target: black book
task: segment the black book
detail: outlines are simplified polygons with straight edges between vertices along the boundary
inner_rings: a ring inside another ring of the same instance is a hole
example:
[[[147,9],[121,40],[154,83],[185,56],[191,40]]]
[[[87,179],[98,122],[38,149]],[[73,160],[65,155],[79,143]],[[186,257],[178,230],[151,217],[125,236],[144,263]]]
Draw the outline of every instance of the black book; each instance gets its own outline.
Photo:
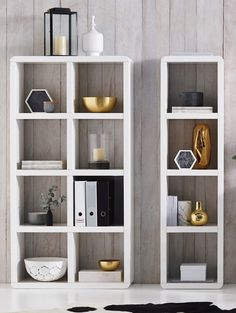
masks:
[[[115,179],[117,180],[111,181],[110,191],[111,189],[111,224],[109,225],[116,226],[124,226],[124,200],[123,183],[123,179],[119,178]]]
[[[110,196],[110,190],[109,185],[110,187],[109,181],[97,181],[97,225],[100,226],[109,226],[110,224],[110,210],[111,212],[110,203],[111,205]]]

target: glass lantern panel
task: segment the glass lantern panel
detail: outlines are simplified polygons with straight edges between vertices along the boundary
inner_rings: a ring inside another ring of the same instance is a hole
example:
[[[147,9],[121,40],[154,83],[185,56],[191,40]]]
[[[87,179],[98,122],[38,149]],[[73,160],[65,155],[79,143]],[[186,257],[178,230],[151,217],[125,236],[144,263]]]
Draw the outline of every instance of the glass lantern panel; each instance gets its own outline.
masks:
[[[74,12],[71,16],[71,55],[78,55],[78,44],[77,27],[77,14],[75,13]]]
[[[56,55],[68,55],[69,53],[69,15],[65,14],[53,14],[53,54]]]
[[[45,32],[45,37],[44,41],[45,39],[44,45],[45,49],[44,54],[47,55],[51,55],[50,46],[50,14],[48,13],[47,12],[44,16]]]

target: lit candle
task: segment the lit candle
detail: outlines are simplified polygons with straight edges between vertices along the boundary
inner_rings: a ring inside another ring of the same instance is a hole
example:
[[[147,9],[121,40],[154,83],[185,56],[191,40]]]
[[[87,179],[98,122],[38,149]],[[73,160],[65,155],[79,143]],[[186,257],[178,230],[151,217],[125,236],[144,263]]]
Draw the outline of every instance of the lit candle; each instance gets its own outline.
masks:
[[[93,161],[104,161],[105,159],[105,150],[102,148],[95,148],[97,149],[93,149]]]
[[[66,36],[57,36],[55,37],[54,46],[54,54],[57,55],[66,55]]]

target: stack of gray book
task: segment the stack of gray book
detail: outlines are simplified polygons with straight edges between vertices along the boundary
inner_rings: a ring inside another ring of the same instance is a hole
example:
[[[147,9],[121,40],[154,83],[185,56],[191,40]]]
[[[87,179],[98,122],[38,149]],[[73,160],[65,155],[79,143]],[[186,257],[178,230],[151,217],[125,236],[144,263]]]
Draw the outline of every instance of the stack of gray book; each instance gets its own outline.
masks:
[[[63,169],[65,165],[65,162],[61,160],[44,160],[46,161],[40,160],[23,160],[21,163],[21,168],[25,170],[27,169],[30,170],[37,170],[58,169]]]

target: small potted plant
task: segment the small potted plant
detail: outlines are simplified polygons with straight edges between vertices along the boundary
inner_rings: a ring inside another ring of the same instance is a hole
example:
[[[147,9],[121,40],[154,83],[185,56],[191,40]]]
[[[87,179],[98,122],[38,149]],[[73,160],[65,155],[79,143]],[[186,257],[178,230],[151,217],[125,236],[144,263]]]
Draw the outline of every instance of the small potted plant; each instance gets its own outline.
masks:
[[[48,189],[48,193],[47,194],[41,193],[40,201],[41,205],[42,208],[47,211],[46,221],[46,225],[49,226],[53,226],[53,216],[52,209],[54,209],[60,207],[61,203],[65,202],[66,196],[63,195],[57,198],[56,197],[55,192],[56,192],[58,188],[56,185],[53,185]]]

